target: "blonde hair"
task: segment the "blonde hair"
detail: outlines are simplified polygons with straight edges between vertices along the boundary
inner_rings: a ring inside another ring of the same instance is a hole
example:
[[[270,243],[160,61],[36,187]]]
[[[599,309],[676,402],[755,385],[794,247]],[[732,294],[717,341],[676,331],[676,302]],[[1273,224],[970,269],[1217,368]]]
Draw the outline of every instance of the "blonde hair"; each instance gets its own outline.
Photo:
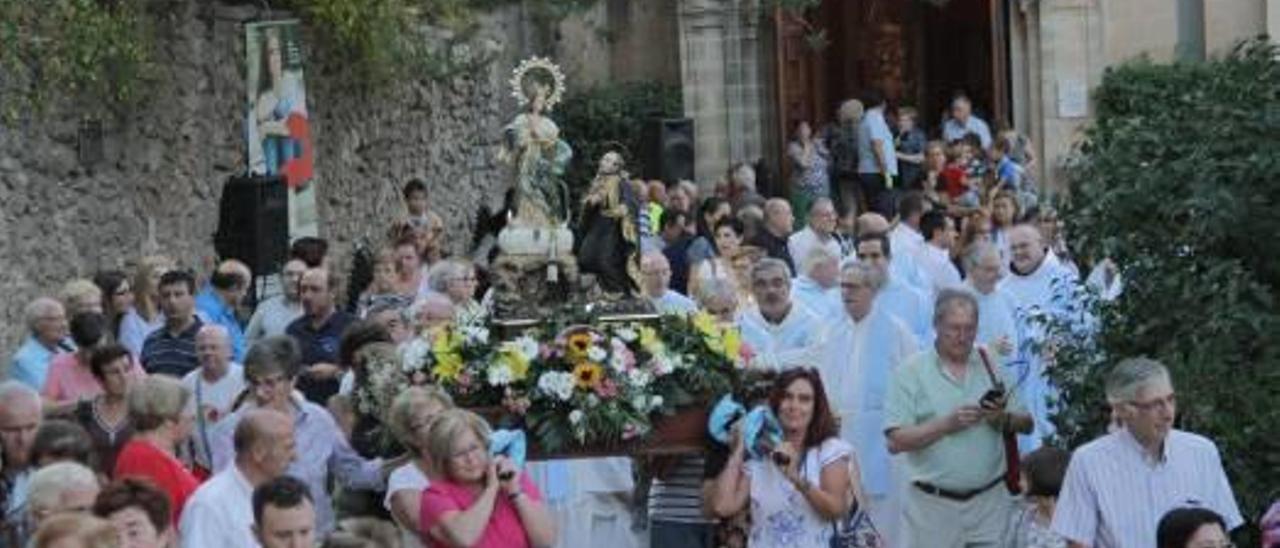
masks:
[[[865,108],[862,102],[856,99],[851,99],[841,104],[838,110],[837,117],[840,122],[853,121],[857,121],[861,119],[864,113]]]
[[[28,510],[33,513],[53,510],[58,507],[64,494],[71,491],[99,489],[100,485],[94,472],[78,462],[63,461],[42,467],[33,474],[28,485],[27,500]]]
[[[191,397],[190,391],[179,381],[171,377],[160,375],[153,375],[138,380],[130,385],[127,396],[128,411],[135,430],[139,432],[145,432],[157,429],[168,420],[176,420],[183,411]]]
[[[119,536],[110,522],[94,516],[85,514],[61,514],[45,520],[35,534],[31,546],[38,548],[66,547],[73,546],[77,548],[116,548],[120,547]]]
[[[421,453],[418,432],[424,425],[421,415],[425,407],[432,404],[439,406],[442,411],[452,409],[454,405],[452,398],[442,389],[437,386],[412,386],[399,393],[393,400],[387,415],[387,425],[393,435],[405,446]],[[434,416],[426,420],[434,420]]]
[[[431,464],[434,470],[447,476],[451,473],[448,464],[454,449],[454,442],[469,431],[476,435],[486,450],[491,429],[486,420],[474,413],[465,409],[455,408],[442,412],[433,420],[428,429],[425,449],[429,453]]]
[[[131,283],[135,297],[134,305],[135,309],[145,320],[150,321],[158,315],[158,305],[152,299],[152,294],[159,289],[151,285],[151,272],[157,269],[171,269],[175,266],[173,260],[163,255],[150,255],[142,258],[135,269]]]
[[[90,280],[82,278],[77,278],[69,281],[64,284],[59,294],[59,299],[70,316],[82,311],[74,305],[81,302],[102,303],[102,290]]]

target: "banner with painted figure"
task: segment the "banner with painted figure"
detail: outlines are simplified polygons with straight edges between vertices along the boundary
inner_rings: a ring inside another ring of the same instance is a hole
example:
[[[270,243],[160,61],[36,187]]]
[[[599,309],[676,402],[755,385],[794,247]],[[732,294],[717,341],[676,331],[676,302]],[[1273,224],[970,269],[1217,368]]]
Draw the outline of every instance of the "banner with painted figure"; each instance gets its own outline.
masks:
[[[304,83],[300,25],[298,20],[246,23],[247,111],[246,120],[249,172],[256,175],[281,175],[289,187],[289,236],[291,240],[303,236],[318,236],[318,222],[315,199],[314,155],[307,106],[306,89]]]

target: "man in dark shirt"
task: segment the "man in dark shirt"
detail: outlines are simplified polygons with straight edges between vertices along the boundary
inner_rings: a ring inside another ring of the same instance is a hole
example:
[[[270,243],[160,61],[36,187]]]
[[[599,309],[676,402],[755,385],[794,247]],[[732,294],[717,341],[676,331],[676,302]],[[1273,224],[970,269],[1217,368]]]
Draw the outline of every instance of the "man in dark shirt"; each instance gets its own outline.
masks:
[[[323,268],[313,268],[305,272],[300,283],[300,295],[305,315],[291,322],[285,333],[297,341],[302,351],[303,372],[298,379],[297,388],[311,401],[324,406],[329,397],[337,393],[341,376],[344,370],[338,359],[339,344],[342,333],[355,318],[335,306],[335,286],[333,274]]]
[[[689,270],[687,252],[692,240],[686,229],[688,213],[678,209],[672,208],[667,208],[660,214],[660,235],[665,244],[662,251],[670,265],[671,275],[668,287],[673,290],[686,295]]]
[[[195,281],[192,273],[182,270],[170,270],[161,277],[158,286],[161,310],[165,319],[165,325],[148,335],[143,344],[139,358],[145,371],[149,373],[170,375],[180,379],[199,365],[195,347],[195,337],[203,323],[195,312]]]
[[[784,199],[774,198],[767,201],[764,208],[764,230],[760,230],[748,244],[763,248],[768,256],[782,260],[795,272],[794,263],[788,249],[788,239],[793,231],[794,217],[790,204]]]

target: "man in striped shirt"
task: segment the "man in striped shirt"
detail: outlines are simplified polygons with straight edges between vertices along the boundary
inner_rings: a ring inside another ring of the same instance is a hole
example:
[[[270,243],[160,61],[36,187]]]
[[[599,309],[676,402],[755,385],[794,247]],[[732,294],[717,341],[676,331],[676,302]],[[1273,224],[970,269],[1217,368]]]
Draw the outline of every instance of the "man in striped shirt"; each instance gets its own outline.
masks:
[[[1076,547],[1107,548],[1147,548],[1155,545],[1158,521],[1169,510],[1180,507],[1195,506],[1207,508],[1221,515],[1230,530],[1238,527],[1243,521],[1228,482],[1215,444],[1204,437],[1172,428],[1176,412],[1176,400],[1168,371],[1161,363],[1145,358],[1123,360],[1110,372],[1106,381],[1106,396],[1115,407],[1123,427],[1077,449],[1070,462],[1053,518],[1052,529]]]
[[[160,306],[165,318],[165,325],[148,335],[143,344],[140,360],[145,371],[150,374],[165,374],[179,379],[197,367],[199,363],[195,348],[195,337],[203,323],[195,312],[194,295],[195,282],[192,274],[182,270],[172,270],[164,274],[159,281]]]

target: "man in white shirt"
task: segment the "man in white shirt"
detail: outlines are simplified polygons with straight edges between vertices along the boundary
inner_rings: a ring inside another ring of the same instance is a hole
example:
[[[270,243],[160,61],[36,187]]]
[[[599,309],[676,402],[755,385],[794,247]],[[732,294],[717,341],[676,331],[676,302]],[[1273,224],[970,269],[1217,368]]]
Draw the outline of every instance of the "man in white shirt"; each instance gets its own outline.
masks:
[[[876,295],[883,287],[885,278],[881,270],[866,263],[850,263],[843,268],[840,285],[843,317],[830,329],[821,371],[832,407],[840,416],[841,438],[850,443],[859,457],[862,490],[870,497],[869,510],[880,531],[891,544],[897,537],[901,485],[891,460],[883,433],[885,392],[893,370],[918,349],[915,338],[904,324],[875,304]]]
[[[187,502],[180,520],[179,529],[183,546],[234,547],[259,547],[254,531],[253,491],[258,486],[283,474],[296,455],[293,422],[287,415],[268,409],[254,409],[247,412],[236,426],[234,434],[235,460],[199,487]]]
[[[808,212],[809,217],[808,224],[806,228],[791,235],[788,239],[788,252],[792,260],[796,262],[803,261],[815,247],[823,247],[829,250],[839,258],[841,251],[840,243],[835,234],[838,220],[833,202],[828,198],[822,197],[814,200]]]
[[[822,321],[803,307],[794,305],[790,296],[790,272],[785,262],[772,258],[763,258],[752,267],[750,278],[756,305],[739,313],[737,319],[743,340],[755,354],[748,367],[777,371],[798,367],[815,367],[821,362],[825,331]]]
[[[976,134],[979,138],[983,149],[989,149],[992,144],[992,136],[988,124],[980,118],[972,114],[972,105],[970,99],[961,92],[953,98],[951,106],[951,117],[944,122],[942,130],[943,139],[947,142],[952,142],[963,138],[970,133]]]
[[[1161,517],[1171,509],[1188,506],[1208,508],[1221,516],[1230,530],[1240,526],[1243,520],[1223,469],[1218,449],[1212,441],[1198,435],[1172,428],[1176,412],[1176,400],[1168,370],[1160,363],[1145,357],[1121,361],[1109,373],[1106,380],[1106,396],[1115,408],[1123,427],[1078,448],[1070,461],[1054,514],[1052,529],[1076,547],[1105,548],[1155,547],[1157,526]]]
[[[301,279],[307,268],[306,264],[299,259],[292,259],[285,263],[281,273],[281,294],[266,299],[258,305],[251,318],[245,331],[246,344],[250,345],[266,336],[283,335],[288,325],[302,315],[303,311],[299,293],[299,286]]]
[[[933,312],[932,303],[922,292],[898,279],[890,266],[895,253],[888,237],[883,234],[867,234],[860,237],[857,247],[857,255],[858,261],[879,269],[886,279],[884,286],[876,295],[877,305],[900,320],[910,329],[920,344],[928,344],[933,340],[932,317]]]
[[[904,195],[898,204],[898,221],[889,234],[890,239],[896,255],[902,258],[916,260],[925,244],[925,237],[921,232],[921,223],[923,215],[930,209],[922,194],[915,192],[911,192]]]
[[[838,287],[840,275],[840,262],[838,256],[825,247],[815,247],[801,261],[802,273],[792,281],[791,294],[792,300],[806,308],[820,319],[830,321],[843,317],[844,307],[841,301]]]
[[[663,253],[656,251],[645,252],[642,258],[641,265],[644,295],[653,305],[659,314],[687,314],[696,311],[697,306],[691,299],[669,288],[672,273],[669,261]]]
[[[313,499],[306,484],[296,478],[285,475],[273,479],[257,487],[253,492],[252,503],[254,522],[254,533],[263,548],[283,548],[310,547],[316,545],[316,514]]]
[[[951,252],[956,240],[957,234],[953,220],[941,211],[931,211],[922,215],[920,224],[921,232],[925,239],[925,244],[918,251],[917,259],[918,263],[929,279],[931,295],[936,295],[941,289],[961,286],[961,274],[951,259]]]
[[[206,471],[212,470],[212,460],[210,442],[215,427],[222,418],[231,412],[234,403],[246,387],[241,366],[231,361],[231,350],[229,337],[225,328],[216,324],[204,324],[196,334],[195,344],[199,367],[184,376],[182,382],[192,393],[189,405],[196,419],[191,438],[193,453],[196,463]]]

